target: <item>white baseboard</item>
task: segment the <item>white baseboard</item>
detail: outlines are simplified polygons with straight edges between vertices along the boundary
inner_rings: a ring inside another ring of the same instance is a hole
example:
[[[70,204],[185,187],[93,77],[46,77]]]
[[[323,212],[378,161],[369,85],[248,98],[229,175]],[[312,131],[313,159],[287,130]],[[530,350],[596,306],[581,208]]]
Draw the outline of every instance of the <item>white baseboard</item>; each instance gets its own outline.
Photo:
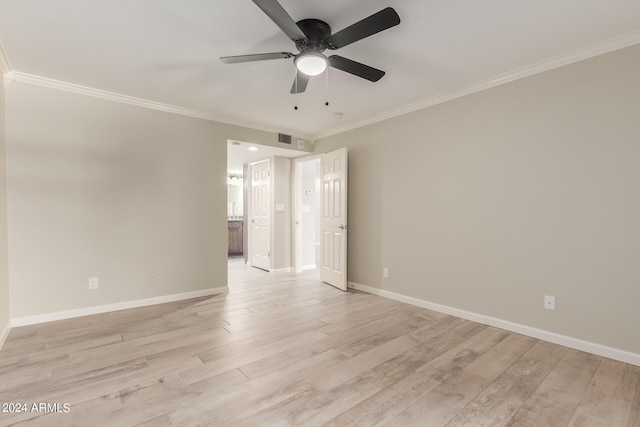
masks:
[[[6,325],[2,330],[0,333],[0,350],[2,349],[5,341],[8,336],[11,329],[11,321],[8,321]]]
[[[143,299],[77,309],[18,318],[11,319],[11,326],[16,327],[42,323],[84,316],[128,309],[171,302],[226,293],[228,292],[228,287],[221,287],[202,290]]]
[[[635,365],[640,367],[640,355],[623,350],[555,333],[508,321],[431,302],[351,282],[347,283],[351,288],[435,311],[494,327],[528,336],[578,350],[587,352],[615,360]]]
[[[288,267],[276,269],[273,268],[265,269],[261,267],[255,267],[269,272],[275,272],[277,273],[282,272],[289,273],[293,271],[294,270],[290,267]],[[254,267],[251,262],[249,261],[248,260],[246,264],[249,266]]]
[[[292,271],[291,267],[285,267],[287,268],[274,269],[270,269],[269,272],[274,272],[278,273],[282,272],[287,273],[293,272]]]

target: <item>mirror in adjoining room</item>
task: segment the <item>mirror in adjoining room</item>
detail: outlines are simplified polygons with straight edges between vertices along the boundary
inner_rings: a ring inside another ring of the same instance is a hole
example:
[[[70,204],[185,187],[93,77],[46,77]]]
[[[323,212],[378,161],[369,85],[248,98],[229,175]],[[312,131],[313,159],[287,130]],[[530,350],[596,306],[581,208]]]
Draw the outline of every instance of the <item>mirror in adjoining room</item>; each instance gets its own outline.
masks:
[[[228,256],[242,255],[244,246],[243,241],[243,213],[244,205],[243,201],[244,197],[243,190],[243,171],[227,171],[227,205],[228,227],[229,236],[228,251]]]
[[[229,171],[227,174],[227,215],[229,220],[243,219],[243,171]]]

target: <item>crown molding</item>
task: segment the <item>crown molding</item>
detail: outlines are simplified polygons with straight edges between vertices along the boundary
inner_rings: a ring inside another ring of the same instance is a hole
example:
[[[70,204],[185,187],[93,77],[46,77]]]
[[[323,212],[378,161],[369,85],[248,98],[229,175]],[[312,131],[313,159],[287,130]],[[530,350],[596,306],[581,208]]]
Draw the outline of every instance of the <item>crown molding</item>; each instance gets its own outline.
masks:
[[[324,133],[320,133],[313,136],[313,141],[369,125],[416,111],[495,87],[547,71],[631,46],[640,43],[640,31],[635,31],[630,33],[602,42],[523,67],[495,77],[475,83],[459,91],[437,95],[415,103],[377,115],[371,118],[364,120]]]
[[[462,90],[450,93],[445,93],[377,115],[368,119],[356,122],[330,131],[312,135],[303,135],[287,129],[270,127],[247,121],[237,120],[215,115],[202,111],[161,103],[117,93],[74,84],[57,80],[12,70],[1,44],[0,45],[0,71],[4,77],[5,87],[15,81],[135,106],[191,117],[259,130],[272,133],[283,132],[296,135],[296,137],[309,140],[313,144],[320,139],[369,125],[436,105],[557,68],[631,46],[640,43],[640,30],[564,54],[517,69],[505,74],[475,83]]]
[[[151,101],[118,93],[103,90],[61,81],[53,79],[22,72],[16,71],[14,73],[16,82],[43,87],[66,92],[110,101],[161,111],[202,119],[212,119],[204,112]]]
[[[120,103],[149,109],[201,119],[273,133],[280,133],[284,132],[294,134],[297,138],[310,140],[310,135],[304,135],[281,128],[274,128],[246,121],[240,121],[220,116],[216,116],[206,112],[157,102],[122,94],[80,85],[17,71],[10,71],[12,81],[61,91]]]

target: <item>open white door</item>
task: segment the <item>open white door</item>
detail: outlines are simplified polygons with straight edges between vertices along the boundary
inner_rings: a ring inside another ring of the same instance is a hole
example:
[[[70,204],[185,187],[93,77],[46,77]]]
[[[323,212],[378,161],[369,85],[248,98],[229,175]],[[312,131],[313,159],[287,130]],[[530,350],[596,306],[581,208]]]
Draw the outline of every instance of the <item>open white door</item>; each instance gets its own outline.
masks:
[[[347,166],[348,160],[346,147],[323,155],[321,161],[321,214],[320,225],[321,229],[320,268],[320,276],[321,280],[342,290],[347,291]]]
[[[250,165],[251,177],[251,255],[251,265],[268,271],[271,267],[270,256],[270,248],[271,244],[270,235],[270,212],[271,208],[270,181],[270,160],[265,160]]]

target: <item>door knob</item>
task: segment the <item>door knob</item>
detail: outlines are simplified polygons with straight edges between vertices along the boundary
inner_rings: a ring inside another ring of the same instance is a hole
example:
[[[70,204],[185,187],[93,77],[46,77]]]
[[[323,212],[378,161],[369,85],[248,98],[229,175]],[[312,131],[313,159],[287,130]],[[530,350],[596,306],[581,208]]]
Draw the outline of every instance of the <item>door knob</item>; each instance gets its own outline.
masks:
[[[348,227],[344,224],[343,224],[338,227],[338,228],[342,230],[346,230],[347,228]]]

